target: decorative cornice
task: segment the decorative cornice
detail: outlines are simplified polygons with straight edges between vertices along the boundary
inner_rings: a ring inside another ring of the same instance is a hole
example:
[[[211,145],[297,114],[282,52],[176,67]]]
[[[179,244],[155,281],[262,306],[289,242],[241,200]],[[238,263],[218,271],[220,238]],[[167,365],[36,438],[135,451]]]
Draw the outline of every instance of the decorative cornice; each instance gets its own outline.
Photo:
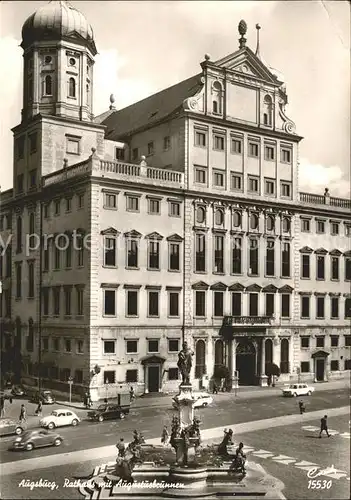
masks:
[[[160,285],[146,285],[145,288],[147,290],[161,290],[162,286]]]
[[[210,289],[216,291],[223,291],[227,290],[227,285],[221,282],[218,282],[210,286]]]
[[[314,295],[318,297],[320,296],[321,297],[327,295],[327,292],[314,292]]]
[[[193,231],[196,232],[201,232],[205,233],[209,231],[209,227],[205,226],[201,227],[203,226],[193,226]]]
[[[126,284],[124,284],[123,288],[126,289],[132,289],[136,290],[141,288],[142,286],[142,285]]]
[[[309,248],[311,247],[306,246],[302,248],[298,251],[301,253],[305,253],[309,254],[313,253],[313,249]]]
[[[197,290],[208,290],[209,286],[208,284],[202,281],[200,281],[193,284],[192,285],[192,289]]]
[[[278,288],[274,285],[272,284],[270,284],[262,288],[262,292],[269,293],[273,293],[277,292]]]
[[[166,286],[166,291],[181,291],[182,289],[182,287],[180,286]]]
[[[141,238],[142,234],[135,230],[132,230],[123,234],[127,238],[135,238],[133,239]]]
[[[260,292],[262,288],[262,287],[257,284],[252,284],[248,286],[245,289],[246,292]]]
[[[331,292],[329,292],[329,296],[334,297],[340,297],[341,295],[340,291],[339,293]]]
[[[163,239],[163,238],[164,237],[157,232],[155,231],[145,236],[145,239],[153,240],[157,240],[159,241]]]
[[[314,253],[318,255],[325,255],[329,252],[327,250],[321,247],[322,248],[320,248],[316,250],[315,251]]]
[[[304,296],[311,296],[312,294],[312,292],[310,291],[299,291],[299,293],[298,291],[299,295]]]
[[[111,235],[116,236],[120,234],[120,232],[114,228],[112,227],[110,227],[106,229],[101,231],[100,234],[103,235]]]
[[[100,287],[103,288],[107,288],[116,289],[121,285],[114,283],[101,283]]]
[[[288,285],[285,285],[278,289],[279,293],[292,293],[294,289],[292,287]]]
[[[171,235],[166,238],[167,241],[174,242],[182,242],[183,240],[183,238],[179,235],[176,233],[175,233]]]
[[[227,229],[221,228],[212,228],[212,233],[225,234],[227,233]]]
[[[328,253],[332,256],[338,256],[342,255],[342,252],[341,251],[337,249],[334,249]]]
[[[243,292],[245,288],[245,286],[238,282],[236,282],[228,287],[228,290],[231,291]]]

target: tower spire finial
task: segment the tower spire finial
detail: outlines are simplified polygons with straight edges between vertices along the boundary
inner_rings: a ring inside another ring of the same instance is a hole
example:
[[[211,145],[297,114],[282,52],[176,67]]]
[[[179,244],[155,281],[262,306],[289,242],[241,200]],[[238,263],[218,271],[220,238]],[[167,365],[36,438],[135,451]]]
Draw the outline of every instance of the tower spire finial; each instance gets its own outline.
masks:
[[[242,19],[239,23],[238,28],[239,33],[241,36],[241,38],[239,40],[239,48],[241,49],[245,47],[246,45],[246,38],[243,36],[246,34],[247,30],[247,25],[245,21],[243,20]]]
[[[258,24],[256,24],[257,36],[257,43],[255,55],[260,59],[260,43],[259,32],[261,28],[262,27]]]
[[[114,104],[115,102],[115,98],[113,94],[111,94],[110,97],[110,104],[109,109],[112,110],[116,110],[116,108]]]

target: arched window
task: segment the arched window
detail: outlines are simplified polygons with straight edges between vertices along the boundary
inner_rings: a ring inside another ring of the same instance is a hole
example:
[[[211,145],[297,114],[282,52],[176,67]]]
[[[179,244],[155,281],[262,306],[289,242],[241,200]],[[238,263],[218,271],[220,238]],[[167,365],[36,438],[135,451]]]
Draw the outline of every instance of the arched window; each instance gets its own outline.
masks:
[[[240,227],[241,225],[242,217],[240,212],[234,212],[233,217],[233,226],[236,227]]]
[[[90,88],[88,83],[86,86],[86,101],[87,105],[89,105],[90,93]]]
[[[74,78],[72,76],[70,79],[69,77],[68,88],[68,96],[71,97],[75,98],[76,96],[76,83]]]
[[[273,362],[273,343],[271,339],[267,339],[265,342],[265,365],[267,370],[267,365],[272,364]]]
[[[290,232],[290,228],[291,224],[290,223],[290,219],[285,217],[284,219],[283,217],[282,225],[283,231],[284,233],[288,233]]]
[[[27,347],[27,351],[33,352],[34,342],[34,323],[32,318],[30,318],[28,322],[28,328]]]
[[[224,345],[222,340],[217,340],[215,343],[215,358],[214,362],[215,368],[219,365],[223,365],[224,363]]]
[[[272,124],[272,112],[273,108],[272,103],[272,98],[268,95],[266,95],[264,99],[263,106],[263,124],[267,126],[271,126]]]
[[[195,355],[195,378],[201,378],[206,372],[205,348],[205,341],[200,339],[201,340],[198,340],[196,344]]]
[[[212,112],[215,114],[222,114],[222,99],[223,101],[222,92],[222,88],[221,84],[217,81],[213,83],[212,90]]]
[[[281,342],[281,350],[280,369],[281,373],[289,373],[289,343],[288,339],[282,339]]]
[[[52,77],[49,75],[48,74],[45,78],[44,94],[48,96],[51,96],[52,94]]]
[[[258,225],[258,216],[255,214],[251,214],[250,219],[250,228],[253,229],[257,229]]]
[[[33,251],[35,244],[35,217],[33,211],[29,216],[29,246]]]
[[[222,225],[224,220],[224,214],[222,210],[218,209],[215,213],[215,224],[218,225]]]
[[[16,249],[17,253],[20,253],[22,249],[22,218],[20,215],[18,218],[17,216],[17,221],[16,230],[17,228],[16,235]]]
[[[274,217],[269,215],[268,217],[267,215],[266,223],[266,227],[268,231],[273,231],[274,229]]]
[[[204,207],[198,207],[196,211],[196,222],[200,223],[204,223],[205,222],[205,218],[206,214],[205,209]]]

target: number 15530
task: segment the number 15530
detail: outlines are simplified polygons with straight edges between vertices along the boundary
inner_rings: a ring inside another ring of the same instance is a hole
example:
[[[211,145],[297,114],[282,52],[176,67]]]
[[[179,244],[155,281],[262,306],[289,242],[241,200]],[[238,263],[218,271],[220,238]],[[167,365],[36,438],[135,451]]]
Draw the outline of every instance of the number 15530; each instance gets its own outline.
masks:
[[[325,489],[329,490],[331,488],[332,484],[332,480],[309,480],[308,483],[308,489]]]

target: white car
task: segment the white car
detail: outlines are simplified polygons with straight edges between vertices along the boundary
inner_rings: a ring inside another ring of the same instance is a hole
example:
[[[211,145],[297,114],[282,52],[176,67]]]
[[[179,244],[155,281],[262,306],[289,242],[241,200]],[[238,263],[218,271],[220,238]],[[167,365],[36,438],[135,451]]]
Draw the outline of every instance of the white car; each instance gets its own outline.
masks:
[[[203,408],[208,406],[213,403],[213,399],[212,396],[205,392],[195,392],[194,391],[193,396],[195,400],[194,404],[194,408]],[[177,409],[178,407],[177,403],[176,402],[173,397],[173,407]]]
[[[44,417],[40,420],[40,426],[45,428],[52,429],[56,427],[67,426],[71,425],[76,426],[80,421],[79,417],[73,412],[69,410],[65,409],[57,409],[52,412],[51,415]]]
[[[307,395],[309,396],[315,391],[314,387],[309,386],[306,384],[291,384],[283,389],[283,396],[287,396],[294,397]]]

